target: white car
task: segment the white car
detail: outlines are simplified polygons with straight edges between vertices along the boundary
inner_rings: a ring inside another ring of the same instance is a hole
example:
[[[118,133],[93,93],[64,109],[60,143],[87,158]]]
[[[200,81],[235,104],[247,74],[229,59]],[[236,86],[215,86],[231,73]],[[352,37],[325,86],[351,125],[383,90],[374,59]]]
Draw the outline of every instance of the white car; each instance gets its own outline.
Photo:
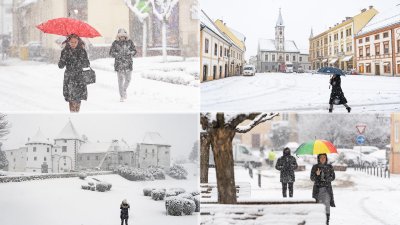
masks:
[[[360,152],[364,154],[370,154],[376,151],[379,151],[380,149],[374,146],[355,146],[354,145],[353,150]]]
[[[256,69],[254,65],[246,65],[243,70],[243,76],[254,76],[256,72]]]
[[[377,164],[380,165],[385,165],[387,164],[386,151],[387,150],[379,150],[374,152],[368,155],[377,159]]]
[[[378,161],[375,157],[365,154],[364,154],[359,151],[351,149],[338,149],[339,156],[337,160],[337,161],[341,160],[340,161],[348,165],[349,166],[361,165],[366,166],[373,166],[378,165]]]

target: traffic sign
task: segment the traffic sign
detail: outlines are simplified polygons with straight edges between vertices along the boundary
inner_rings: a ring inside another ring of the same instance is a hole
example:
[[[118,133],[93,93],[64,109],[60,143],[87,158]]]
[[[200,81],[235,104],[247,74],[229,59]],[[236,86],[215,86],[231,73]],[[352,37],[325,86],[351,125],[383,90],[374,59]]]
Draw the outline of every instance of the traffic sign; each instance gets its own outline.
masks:
[[[366,139],[365,136],[361,135],[358,135],[356,138],[356,143],[360,145],[364,144]]]
[[[357,130],[360,135],[361,135],[365,132],[366,126],[365,124],[358,124],[360,125],[356,125]]]

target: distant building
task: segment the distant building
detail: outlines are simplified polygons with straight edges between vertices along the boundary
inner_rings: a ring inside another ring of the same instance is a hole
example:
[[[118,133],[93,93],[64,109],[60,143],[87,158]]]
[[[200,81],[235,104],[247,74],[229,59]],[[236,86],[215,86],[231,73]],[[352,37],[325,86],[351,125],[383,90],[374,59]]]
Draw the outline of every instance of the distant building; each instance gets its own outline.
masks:
[[[40,129],[37,132],[33,137],[28,139],[26,146],[18,149],[6,150],[6,157],[10,163],[8,167],[10,171],[29,172],[55,173],[73,171],[85,169],[95,169],[110,170],[120,165],[124,165],[139,168],[146,168],[150,166],[159,166],[165,168],[169,168],[170,164],[170,146],[167,142],[163,140],[160,134],[156,132],[150,132],[146,133],[142,142],[130,146],[125,140],[113,140],[110,142],[91,142],[80,136],[71,121],[69,121],[54,140],[47,139]]]
[[[276,24],[275,29],[275,39],[265,39],[261,38],[258,42],[257,59],[258,60],[257,67],[257,72],[285,72],[288,65],[293,66],[293,70],[297,71],[300,67],[307,70],[309,65],[308,60],[308,54],[304,52],[301,53],[296,44],[295,41],[290,40],[286,40],[285,35],[285,27],[280,9],[279,14]]]

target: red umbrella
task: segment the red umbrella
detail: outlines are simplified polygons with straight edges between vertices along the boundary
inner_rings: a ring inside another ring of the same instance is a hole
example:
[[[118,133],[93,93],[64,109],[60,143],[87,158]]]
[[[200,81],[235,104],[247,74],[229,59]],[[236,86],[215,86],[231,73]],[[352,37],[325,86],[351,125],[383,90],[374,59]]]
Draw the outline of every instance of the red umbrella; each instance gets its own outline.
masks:
[[[86,37],[91,38],[101,36],[99,32],[91,26],[88,24],[82,21],[70,18],[55,18],[57,19],[48,20],[48,21],[37,26],[36,27],[45,33],[55,34],[58,35],[67,36],[73,34],[74,34],[80,37]]]

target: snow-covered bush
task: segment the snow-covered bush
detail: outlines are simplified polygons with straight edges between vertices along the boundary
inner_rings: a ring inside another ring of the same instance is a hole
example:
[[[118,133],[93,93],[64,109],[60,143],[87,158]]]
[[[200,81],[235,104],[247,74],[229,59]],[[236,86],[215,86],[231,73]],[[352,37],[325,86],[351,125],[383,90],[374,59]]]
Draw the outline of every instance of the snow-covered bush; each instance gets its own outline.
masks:
[[[110,191],[108,190],[110,190],[112,185],[108,183],[104,182],[100,182],[96,184],[96,190],[100,192]]]
[[[195,198],[193,199],[196,206],[195,211],[196,212],[200,212],[200,197],[201,196],[197,195],[193,197]]]
[[[194,191],[190,193],[192,196],[196,196],[201,194],[197,191]]]
[[[165,175],[163,169],[159,167],[149,167],[148,169],[151,174],[153,175],[154,179],[159,180],[163,180],[165,179]]]
[[[83,172],[82,172],[80,173],[79,174],[79,178],[83,180],[87,177],[87,174]]]
[[[17,176],[9,177],[11,176],[0,177],[0,183],[16,182],[20,182],[34,180],[43,180],[47,179],[64,178],[79,177],[79,173],[62,173],[58,174],[48,174],[28,175]],[[92,172],[86,173],[92,176],[97,175],[101,175],[112,174],[112,172],[110,171],[104,171],[100,172]]]
[[[154,188],[144,188],[143,190],[144,196],[151,196],[151,192],[156,189]]]
[[[169,191],[166,192],[166,197],[177,196],[177,193],[174,191],[169,190]]]
[[[86,185],[81,185],[81,188],[84,190],[90,190],[90,186]]]
[[[195,211],[196,207],[194,200],[190,200],[190,199],[183,198],[182,202],[183,204],[182,212],[186,215],[190,215]]]
[[[183,194],[179,194],[178,197],[180,197],[192,200],[194,199],[193,195],[192,195],[189,193],[181,193]]]
[[[94,183],[92,182],[88,182],[89,187],[90,186],[94,186]]]
[[[175,165],[171,167],[167,172],[168,175],[176,179],[186,179],[188,174],[188,173],[184,167],[180,165]]]
[[[161,189],[155,189],[157,190],[153,190],[151,193],[151,198],[156,201],[159,200],[164,200],[166,191]]]
[[[116,171],[117,173],[126,179],[133,181],[149,181],[154,180],[154,177],[152,173],[151,173],[149,169],[133,168],[128,167],[124,166],[120,166]]]
[[[95,186],[91,186],[90,189],[91,191],[95,191],[96,189],[96,187]]]
[[[175,196],[170,197],[166,198],[165,203],[167,214],[167,215],[180,216],[182,215],[183,209],[183,198]]]
[[[175,194],[176,197],[178,195],[186,192],[185,189],[181,188],[172,188],[167,191],[172,192],[176,193]]]

